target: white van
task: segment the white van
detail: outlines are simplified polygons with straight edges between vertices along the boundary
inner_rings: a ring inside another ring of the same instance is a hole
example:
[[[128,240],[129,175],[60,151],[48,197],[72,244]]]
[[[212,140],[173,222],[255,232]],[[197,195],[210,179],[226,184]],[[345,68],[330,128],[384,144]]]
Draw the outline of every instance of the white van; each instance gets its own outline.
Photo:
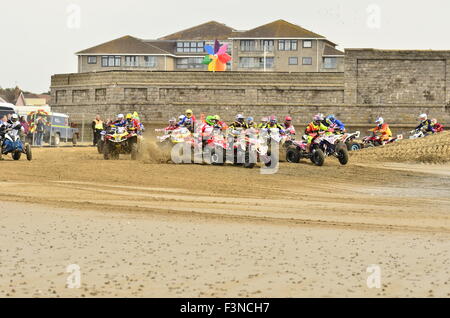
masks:
[[[0,118],[4,116],[5,115],[10,114],[17,113],[17,107],[12,104],[8,103],[0,103]]]

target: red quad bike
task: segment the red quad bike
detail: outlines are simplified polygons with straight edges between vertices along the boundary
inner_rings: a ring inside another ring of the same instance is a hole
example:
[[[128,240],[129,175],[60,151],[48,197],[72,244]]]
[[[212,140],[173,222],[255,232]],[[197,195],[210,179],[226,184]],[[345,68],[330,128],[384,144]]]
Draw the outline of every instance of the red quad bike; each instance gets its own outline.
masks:
[[[369,136],[364,137],[362,141],[363,145],[363,148],[368,148],[380,146],[391,143],[396,142],[403,139],[403,135],[398,135],[387,140],[383,141],[381,141],[381,136],[380,136],[373,133]]]
[[[226,161],[226,155],[228,147],[229,147],[226,139],[223,135],[220,129],[214,129],[211,134],[206,141],[203,147],[203,155],[206,163],[214,165],[224,165]]]

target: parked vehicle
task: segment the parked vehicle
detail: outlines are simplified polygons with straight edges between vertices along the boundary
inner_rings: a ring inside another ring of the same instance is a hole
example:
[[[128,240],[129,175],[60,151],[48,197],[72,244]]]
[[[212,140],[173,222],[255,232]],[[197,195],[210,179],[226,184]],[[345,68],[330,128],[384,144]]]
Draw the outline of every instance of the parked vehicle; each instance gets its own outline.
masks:
[[[74,127],[70,124],[68,115],[59,113],[47,112],[43,110],[39,110],[28,114],[28,120],[30,127],[30,131],[27,137],[30,142],[32,142],[34,133],[36,132],[37,124],[39,117],[43,118],[45,122],[45,127],[44,131],[43,142],[50,144],[54,146],[59,146],[61,141],[71,141],[75,146],[79,138],[79,129]]]
[[[12,114],[16,113],[16,107],[13,105],[9,103],[0,103],[0,118],[4,116],[5,115]]]

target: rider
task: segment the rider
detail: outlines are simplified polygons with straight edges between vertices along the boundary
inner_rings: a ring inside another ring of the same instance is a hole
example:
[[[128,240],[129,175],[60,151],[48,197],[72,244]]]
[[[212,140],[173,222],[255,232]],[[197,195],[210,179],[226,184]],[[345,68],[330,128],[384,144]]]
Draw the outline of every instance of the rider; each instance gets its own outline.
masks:
[[[263,117],[261,120],[261,123],[256,127],[260,129],[266,128],[269,120],[267,117]]]
[[[336,131],[334,132],[344,133],[346,130],[345,125],[333,115],[330,115],[326,117],[323,123],[326,126],[334,129]]]
[[[247,118],[247,124],[248,128],[257,128],[257,124],[254,122],[254,118],[250,116],[250,117]]]
[[[231,124],[229,128],[232,130],[236,130],[234,129],[239,128],[247,129],[249,128],[247,123],[246,123],[243,115],[242,114],[238,114],[237,116],[236,114],[236,121]]]
[[[140,130],[140,126],[139,122],[135,119],[131,113],[128,113],[126,117],[126,125],[127,129],[135,131],[139,131]]]
[[[295,136],[296,132],[295,128],[292,124],[292,117],[288,116],[285,119],[284,125],[284,129],[287,135],[294,136]]]
[[[419,117],[420,123],[415,129],[415,131],[419,131],[420,130],[424,132],[426,134],[430,134],[434,132],[433,127],[433,126],[430,119],[429,120],[427,114],[421,114]]]
[[[216,116],[213,116],[216,121],[216,125],[222,130],[224,130],[228,129],[228,125],[223,121],[222,121],[220,116],[218,115],[214,115]]]
[[[280,124],[278,122],[277,118],[275,116],[271,116],[268,123],[265,128],[270,129],[278,129],[280,133],[284,134],[284,127]]]
[[[388,124],[385,123],[383,118],[381,117],[380,117],[374,122],[378,125],[375,128],[368,130],[372,132],[375,136],[377,132],[381,134],[380,139],[381,142],[389,140],[391,137],[392,139],[392,133],[390,129]]]
[[[438,133],[444,131],[444,126],[436,121],[438,120],[436,119],[431,119],[431,122],[434,132]]]
[[[310,152],[311,145],[314,140],[319,136],[319,132],[324,131],[328,131],[329,129],[328,127],[323,124],[324,119],[324,115],[322,114],[317,114],[313,117],[313,121],[309,123],[306,129],[305,128],[305,133],[308,137],[307,142],[307,151]]]
[[[166,133],[174,130],[178,128],[176,121],[176,119],[175,118],[171,118],[170,120],[169,118],[169,126],[168,126],[164,129]]]
[[[183,126],[187,128],[192,132],[194,131],[194,127],[197,122],[196,118],[191,109],[187,109],[189,110],[186,110],[185,115],[182,115],[179,117],[180,121],[178,122],[178,126]]]
[[[111,126],[116,127],[125,127],[126,125],[125,116],[122,114],[118,114],[117,117],[116,121],[114,121],[111,125]]]

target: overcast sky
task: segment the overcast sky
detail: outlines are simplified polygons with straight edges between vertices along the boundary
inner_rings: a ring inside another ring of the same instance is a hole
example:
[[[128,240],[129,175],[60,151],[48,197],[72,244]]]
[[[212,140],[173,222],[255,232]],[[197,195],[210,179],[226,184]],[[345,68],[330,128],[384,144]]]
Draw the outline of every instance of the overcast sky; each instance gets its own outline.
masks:
[[[49,90],[50,76],[57,73],[77,72],[77,61],[74,52],[126,35],[149,39],[156,38],[212,20],[224,23],[238,30],[246,30],[279,19],[284,19],[320,34],[339,44],[339,48],[358,48],[423,49],[450,50],[450,20],[448,16],[450,11],[450,0],[409,1],[403,0],[390,1],[386,0],[241,0],[189,0],[185,1],[161,0],[0,0],[0,29],[1,33],[0,50],[0,87],[12,87],[18,85],[23,89],[39,93]]]

